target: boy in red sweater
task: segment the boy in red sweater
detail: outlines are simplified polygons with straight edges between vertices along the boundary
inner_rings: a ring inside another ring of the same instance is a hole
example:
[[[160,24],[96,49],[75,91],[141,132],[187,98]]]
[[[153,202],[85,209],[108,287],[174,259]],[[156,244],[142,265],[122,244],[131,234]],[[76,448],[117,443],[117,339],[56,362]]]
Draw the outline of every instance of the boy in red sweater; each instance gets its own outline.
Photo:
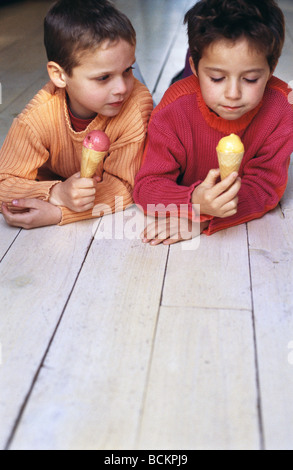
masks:
[[[216,232],[260,217],[277,206],[286,188],[290,156],[293,150],[293,110],[288,101],[289,86],[273,76],[284,42],[284,16],[274,0],[201,0],[186,14],[185,21],[188,25],[189,44],[191,56],[190,63],[193,75],[172,85],[167,91],[158,107],[153,112],[148,130],[148,139],[144,157],[144,163],[135,181],[134,199],[149,215],[170,216],[166,233],[166,220],[159,218],[147,227],[142,235],[143,242],[170,244],[193,236],[191,228],[200,222],[200,231],[210,235]],[[234,172],[220,183],[216,147],[221,138],[232,133],[237,134],[244,144],[245,154],[238,174]],[[195,209],[200,206],[200,217]],[[180,225],[180,219],[186,222]]]

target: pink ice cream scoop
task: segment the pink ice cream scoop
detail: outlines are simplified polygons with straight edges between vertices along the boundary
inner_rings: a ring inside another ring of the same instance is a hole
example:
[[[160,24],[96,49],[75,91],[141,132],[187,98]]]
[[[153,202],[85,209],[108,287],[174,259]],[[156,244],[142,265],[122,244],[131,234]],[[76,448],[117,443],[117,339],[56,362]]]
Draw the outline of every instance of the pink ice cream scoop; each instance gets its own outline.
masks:
[[[96,174],[102,177],[104,160],[108,153],[110,145],[110,141],[107,135],[103,131],[97,130],[92,130],[86,137],[83,142],[82,154],[81,169],[81,178],[92,178]]]

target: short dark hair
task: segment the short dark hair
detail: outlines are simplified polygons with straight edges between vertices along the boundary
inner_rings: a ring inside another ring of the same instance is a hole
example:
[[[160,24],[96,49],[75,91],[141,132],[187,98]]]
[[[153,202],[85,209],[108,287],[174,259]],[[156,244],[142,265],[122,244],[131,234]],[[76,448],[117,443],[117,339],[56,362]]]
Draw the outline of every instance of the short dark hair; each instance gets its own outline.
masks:
[[[44,41],[48,59],[59,64],[69,76],[72,76],[72,71],[74,67],[78,66],[82,53],[88,50],[93,50],[101,45],[106,40],[113,42],[123,39],[132,45],[136,45],[136,33],[129,19],[123,13],[116,9],[112,3],[107,0],[58,0],[51,8],[45,18],[44,23]]]
[[[225,39],[230,40],[234,42],[243,37],[247,39],[250,45],[265,53],[271,71],[273,71],[282,52],[285,38],[285,22],[283,13],[274,0],[201,0],[190,9],[185,16],[184,23],[188,25],[189,48],[196,70],[206,48],[214,42]]]

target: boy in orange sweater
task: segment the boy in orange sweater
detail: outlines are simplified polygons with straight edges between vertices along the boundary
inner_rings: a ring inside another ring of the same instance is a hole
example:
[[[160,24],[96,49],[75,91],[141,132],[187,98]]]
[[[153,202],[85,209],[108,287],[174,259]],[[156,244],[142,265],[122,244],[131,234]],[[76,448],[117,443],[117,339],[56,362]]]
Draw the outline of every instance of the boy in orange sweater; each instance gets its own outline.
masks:
[[[45,43],[48,59],[47,67],[50,81],[32,100],[25,109],[14,121],[0,152],[0,199],[3,216],[9,225],[30,229],[36,227],[58,224],[64,224],[95,217],[94,207],[102,206],[121,211],[133,203],[132,194],[135,176],[141,164],[147,125],[153,106],[152,98],[146,87],[133,77],[133,67],[135,56],[136,34],[128,18],[106,0],[75,0],[74,9],[70,0],[59,0],[50,10],[45,19]],[[104,166],[103,180],[97,177],[80,179],[80,166],[83,141],[87,134],[94,129],[102,130],[108,135],[111,145]],[[121,205],[115,204],[117,195]]]

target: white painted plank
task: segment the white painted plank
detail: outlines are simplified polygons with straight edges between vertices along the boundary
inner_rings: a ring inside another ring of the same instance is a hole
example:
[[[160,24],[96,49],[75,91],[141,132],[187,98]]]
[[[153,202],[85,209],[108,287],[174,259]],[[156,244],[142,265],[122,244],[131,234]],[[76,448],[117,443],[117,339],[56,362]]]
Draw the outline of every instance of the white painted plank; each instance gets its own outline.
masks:
[[[293,5],[291,0],[279,0],[278,4],[282,10],[285,16],[286,26],[286,38],[284,48],[274,74],[286,82],[293,81],[293,66],[292,62],[293,46],[293,37],[292,33],[293,19]]]
[[[0,106],[0,111],[3,112],[10,104],[15,99],[24,91],[46,71],[46,61],[44,47],[41,38],[43,34],[42,29],[40,28],[37,35],[26,38],[21,45],[17,42],[16,46],[18,50],[17,57],[14,62],[10,62],[10,69],[2,72],[0,78],[2,86],[2,103]],[[28,49],[31,53],[27,53]]]
[[[139,449],[190,450],[251,450],[260,448],[257,405],[257,391],[255,380],[254,347],[251,314],[248,312],[161,307],[149,382],[138,445]]]
[[[28,31],[34,31],[41,23],[44,16],[52,3],[52,0],[34,0],[32,1],[18,1],[5,6],[1,5],[0,26],[1,34],[0,45],[0,49],[3,47],[7,48],[8,44],[13,44],[17,41],[21,42],[26,36]]]
[[[48,76],[47,71],[45,71],[34,81],[26,88],[24,87],[20,95],[14,97],[13,101],[9,102],[9,104],[5,110],[1,112],[0,117],[0,145],[1,147],[11,126],[13,119],[22,111],[35,95],[49,80]]]
[[[293,229],[293,221],[292,217],[284,219],[280,211],[277,209],[262,219],[250,223],[248,227],[249,235],[254,308],[260,379],[261,396],[266,448],[276,450],[293,449],[293,365],[290,359],[293,337],[293,241],[292,237]]]
[[[13,227],[8,226],[5,222],[2,215],[0,213],[0,259],[1,261],[3,257],[11,245],[12,245],[20,230],[20,229]]]
[[[291,162],[289,169],[289,175],[288,184],[284,195],[281,201],[281,207],[285,217],[293,217],[293,162]]]
[[[34,390],[12,445],[12,449],[130,449],[134,446],[140,414],[153,338],[159,306],[168,248],[161,246],[156,249],[142,244],[140,240],[120,240],[118,235],[118,240],[95,240],[88,255],[59,329]],[[112,218],[108,215],[104,220],[104,236],[107,232],[105,225]]]
[[[91,234],[92,222],[82,222],[62,227],[53,227],[38,229],[30,231],[22,231],[0,265],[0,274],[1,278],[0,291],[1,304],[0,309],[0,338],[2,357],[2,363],[0,367],[0,449],[4,446],[11,431],[20,408],[30,387],[64,307],[83,261],[92,236]]]
[[[51,4],[51,1],[37,1],[35,2],[21,2],[2,9],[0,23],[1,34],[0,47],[2,46],[0,57],[0,79],[2,87],[2,103],[0,103],[0,111],[3,112],[10,104],[16,98],[24,91],[46,71],[46,55],[43,43],[43,20]]]
[[[162,305],[168,306],[196,307],[251,310],[250,276],[249,271],[246,226],[240,225],[217,233],[209,237],[202,235],[200,239],[200,247],[196,250],[182,250],[182,244],[175,245],[171,248],[164,289]]]
[[[180,24],[182,24],[184,14],[187,10],[192,0],[183,0],[179,2],[176,0],[170,0],[166,3],[159,0],[136,1],[128,0],[115,0],[115,5],[123,11],[131,20],[137,32],[137,58],[143,77],[152,93],[164,61],[177,34]],[[185,53],[182,49],[182,58]]]
[[[172,79],[179,71],[183,69],[185,65],[185,61],[188,45],[188,41],[186,29],[186,25],[185,27],[182,20],[182,24],[180,27],[169,57],[155,92],[153,96],[155,103],[159,104],[165,92],[170,85]]]

